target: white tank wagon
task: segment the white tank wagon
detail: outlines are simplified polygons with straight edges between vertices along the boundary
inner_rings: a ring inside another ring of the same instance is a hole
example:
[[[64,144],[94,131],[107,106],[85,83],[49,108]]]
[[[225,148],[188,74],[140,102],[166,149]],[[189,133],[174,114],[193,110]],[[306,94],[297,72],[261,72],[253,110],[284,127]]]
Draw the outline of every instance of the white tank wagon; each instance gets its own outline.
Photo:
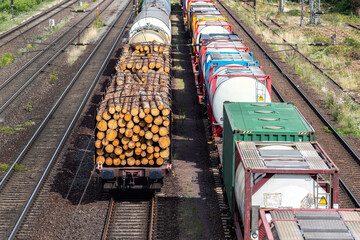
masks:
[[[141,6],[141,11],[144,11],[152,7],[154,7],[164,11],[169,17],[171,13],[171,5],[169,1],[167,0],[145,0],[143,3],[142,8]]]
[[[218,67],[214,66],[211,67],[209,75],[205,79],[206,88],[208,89],[208,95],[214,120],[221,126],[223,125],[223,104],[225,101],[236,102],[271,102],[271,80],[269,76],[264,73],[261,67],[253,66],[246,67],[242,66],[227,65]]]
[[[155,41],[159,43],[170,44],[171,42],[171,23],[169,17],[169,15],[162,10],[155,7],[151,7],[144,11],[140,12],[137,17],[136,17],[132,26],[129,33],[129,43],[151,42]]]
[[[200,44],[200,36],[203,34],[209,34],[213,33],[220,34],[227,34],[232,33],[232,28],[230,24],[226,21],[222,20],[218,21],[209,20],[205,20],[203,21],[202,21],[196,25],[194,30],[193,31],[193,40],[196,45]]]
[[[218,41],[208,42],[204,41],[203,43],[200,39],[200,42],[202,42],[201,46],[196,46],[196,47],[198,51],[201,55],[199,57],[201,61],[201,63],[204,63],[206,54],[213,53],[218,52],[216,53],[235,52],[242,52],[249,51],[249,49],[240,41]]]

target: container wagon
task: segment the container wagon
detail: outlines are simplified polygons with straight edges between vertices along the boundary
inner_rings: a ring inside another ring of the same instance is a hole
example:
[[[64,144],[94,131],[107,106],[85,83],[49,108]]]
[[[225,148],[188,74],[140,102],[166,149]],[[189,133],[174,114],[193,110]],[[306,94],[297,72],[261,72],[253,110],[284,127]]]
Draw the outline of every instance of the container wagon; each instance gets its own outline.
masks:
[[[225,102],[224,107],[224,126],[222,156],[223,176],[226,194],[235,228],[238,236],[244,234],[244,239],[251,239],[250,236],[258,236],[257,220],[258,208],[312,208],[329,209],[338,205],[339,183],[339,170],[334,163],[326,154],[317,142],[314,131],[293,104],[287,103],[238,103]]]
[[[323,219],[333,219],[327,214],[332,211],[341,214],[347,211],[358,216],[357,212],[349,210],[337,211],[330,208],[338,208],[339,180],[339,170],[317,142],[314,131],[293,104],[271,103],[271,77],[265,74],[244,43],[236,34],[232,33],[232,27],[211,0],[183,0],[184,20],[192,38],[193,48],[192,65],[199,102],[206,102],[209,120],[220,158],[226,194],[238,239],[289,239],[287,235],[280,235],[287,231],[286,226],[280,229],[281,223],[276,217],[269,221],[269,216],[259,218],[259,212],[272,208],[274,213],[279,208],[306,208],[316,209]],[[308,235],[304,234],[291,239],[311,239]],[[296,231],[289,228],[289,234]],[[277,236],[270,236],[276,231]]]
[[[208,115],[212,130],[214,136],[220,136],[222,132],[223,118],[223,104],[225,101],[240,102],[271,102],[271,77],[265,74],[262,68],[256,60],[254,60],[253,55],[238,36],[232,33],[232,26],[222,14],[212,1],[204,1],[186,0],[183,2],[184,8],[184,18],[187,23],[192,38],[193,48],[193,54],[192,61],[196,87],[199,100],[207,105]]]
[[[104,190],[123,189],[160,189],[163,184],[163,178],[171,168],[171,87],[170,76],[171,72],[170,45],[171,40],[170,5],[169,0],[146,0],[141,7],[142,11],[136,17],[129,31],[129,43],[123,46],[122,53],[116,66],[116,73],[111,80],[104,97],[99,106],[96,118],[97,122],[94,159],[96,167],[95,176],[102,182]]]

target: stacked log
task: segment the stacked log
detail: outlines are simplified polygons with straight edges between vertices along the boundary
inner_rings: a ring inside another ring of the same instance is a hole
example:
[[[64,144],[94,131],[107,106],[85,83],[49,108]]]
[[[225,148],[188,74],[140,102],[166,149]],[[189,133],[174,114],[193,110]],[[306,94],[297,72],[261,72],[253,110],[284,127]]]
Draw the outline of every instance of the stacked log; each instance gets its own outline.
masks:
[[[147,44],[125,45],[121,56],[115,68],[117,72],[112,79],[104,97],[99,106],[96,118],[97,126],[95,146],[96,150],[96,163],[101,162],[107,166],[161,166],[169,159],[170,151],[171,94],[170,69],[170,61],[169,46],[155,43]]]

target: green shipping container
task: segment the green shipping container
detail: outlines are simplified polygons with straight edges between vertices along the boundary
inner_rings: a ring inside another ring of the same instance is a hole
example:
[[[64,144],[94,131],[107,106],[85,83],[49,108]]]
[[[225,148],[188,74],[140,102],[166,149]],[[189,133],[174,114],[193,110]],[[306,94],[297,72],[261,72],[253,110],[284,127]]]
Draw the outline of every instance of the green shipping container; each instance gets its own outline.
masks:
[[[316,138],[314,130],[292,103],[255,103],[233,102],[224,102],[223,142],[223,146],[222,150],[223,154],[222,162],[223,168],[223,175],[227,196],[232,214],[234,210],[234,190],[235,162],[235,141],[291,141],[295,142],[298,141],[315,142]]]

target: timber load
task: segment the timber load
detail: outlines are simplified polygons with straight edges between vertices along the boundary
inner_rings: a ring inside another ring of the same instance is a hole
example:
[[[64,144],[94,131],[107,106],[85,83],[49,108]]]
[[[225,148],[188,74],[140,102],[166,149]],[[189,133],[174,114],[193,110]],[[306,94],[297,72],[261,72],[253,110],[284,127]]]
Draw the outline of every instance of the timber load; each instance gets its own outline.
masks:
[[[117,73],[112,78],[104,98],[99,105],[96,118],[97,124],[95,145],[96,151],[96,163],[100,162],[105,166],[152,166],[157,167],[162,165],[169,160],[170,151],[171,93],[170,66],[171,62],[169,50],[170,50],[170,45],[152,43],[148,44],[128,44],[123,47],[122,54],[115,68]]]

